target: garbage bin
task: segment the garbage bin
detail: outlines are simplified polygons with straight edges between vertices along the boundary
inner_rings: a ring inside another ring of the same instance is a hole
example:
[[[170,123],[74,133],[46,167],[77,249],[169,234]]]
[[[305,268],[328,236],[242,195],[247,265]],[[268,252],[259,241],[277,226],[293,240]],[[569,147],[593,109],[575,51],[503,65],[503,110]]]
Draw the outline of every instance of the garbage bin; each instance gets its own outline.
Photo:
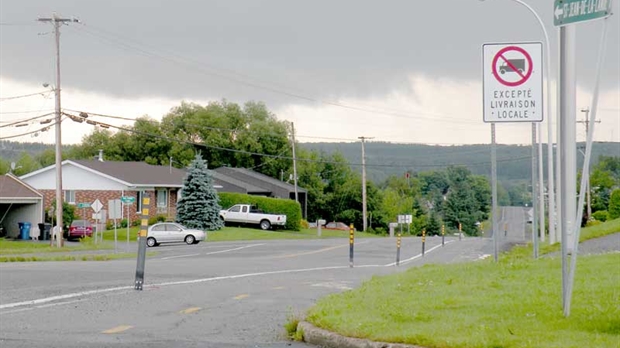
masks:
[[[39,223],[38,225],[40,233],[39,238],[39,240],[49,240],[50,238],[51,224],[49,223]]]
[[[20,232],[20,236],[19,234],[20,239],[25,240],[29,240],[30,238],[30,233],[31,223],[27,222],[19,222],[18,224]]]

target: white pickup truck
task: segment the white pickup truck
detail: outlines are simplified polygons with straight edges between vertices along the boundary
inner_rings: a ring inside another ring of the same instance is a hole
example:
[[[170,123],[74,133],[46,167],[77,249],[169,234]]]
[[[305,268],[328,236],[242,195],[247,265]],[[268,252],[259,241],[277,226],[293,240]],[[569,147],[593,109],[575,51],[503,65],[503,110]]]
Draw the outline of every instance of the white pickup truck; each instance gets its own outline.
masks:
[[[248,224],[259,225],[262,230],[268,230],[274,227],[283,227],[286,223],[286,215],[266,214],[248,204],[237,204],[226,210],[220,210],[220,216],[225,223],[232,224]]]

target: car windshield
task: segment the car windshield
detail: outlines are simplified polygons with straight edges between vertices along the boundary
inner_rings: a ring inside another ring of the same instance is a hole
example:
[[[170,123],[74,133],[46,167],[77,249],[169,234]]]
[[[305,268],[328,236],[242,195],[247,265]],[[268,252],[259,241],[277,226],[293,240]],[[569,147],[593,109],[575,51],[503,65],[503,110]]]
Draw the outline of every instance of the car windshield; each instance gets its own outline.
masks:
[[[87,227],[91,225],[89,221],[85,220],[74,220],[71,224],[72,227]]]

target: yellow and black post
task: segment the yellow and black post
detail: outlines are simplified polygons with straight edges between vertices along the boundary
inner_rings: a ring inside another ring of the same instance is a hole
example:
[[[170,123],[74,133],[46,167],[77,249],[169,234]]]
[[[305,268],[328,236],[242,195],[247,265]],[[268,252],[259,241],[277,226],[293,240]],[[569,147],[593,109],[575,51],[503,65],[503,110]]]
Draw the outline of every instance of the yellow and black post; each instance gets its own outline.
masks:
[[[424,256],[425,252],[425,248],[426,232],[424,228],[422,231],[422,256]]]
[[[459,229],[459,240],[461,240],[462,236],[462,225],[460,222],[458,227]]]
[[[402,224],[400,224],[400,230],[397,236],[397,247],[396,260],[396,264],[398,267],[400,260],[400,254],[401,242],[402,228]]]
[[[148,226],[149,210],[150,200],[149,195],[145,193],[142,198],[142,209],[141,214],[142,216],[138,242],[138,247],[137,264],[135,276],[135,290],[142,290],[144,281],[145,260],[146,252],[147,234]]]
[[[354,258],[354,225],[352,224],[350,224],[350,238],[349,240],[350,244],[349,262],[350,268],[353,268]]]
[[[442,246],[444,246],[445,236],[445,224],[442,224]]]
[[[508,223],[505,223],[504,226],[504,234],[506,238],[507,235]]]

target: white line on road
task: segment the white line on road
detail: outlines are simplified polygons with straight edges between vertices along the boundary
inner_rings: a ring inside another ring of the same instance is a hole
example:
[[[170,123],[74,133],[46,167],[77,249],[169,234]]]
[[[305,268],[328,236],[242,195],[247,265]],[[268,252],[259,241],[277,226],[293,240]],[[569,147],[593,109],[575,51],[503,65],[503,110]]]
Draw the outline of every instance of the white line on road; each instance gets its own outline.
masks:
[[[400,261],[400,264],[404,264],[412,261],[418,258],[422,257],[422,254],[418,254],[408,259]],[[424,253],[429,253],[438,248],[443,246],[440,244],[436,246],[431,248]],[[396,265],[396,262],[394,262],[383,266],[387,267],[394,266]],[[455,241],[447,241],[443,244],[446,245]]]
[[[268,275],[296,273],[340,269],[350,269],[348,265],[342,266],[333,266],[299,269],[272,271],[251,273],[235,275],[196,279],[183,281],[167,282],[145,286],[145,290],[152,288],[167,286],[177,285],[196,284],[201,283],[244,278]],[[0,310],[25,306],[38,305],[67,299],[112,292],[130,290],[134,289],[134,286],[124,286],[111,288],[94,290],[72,293],[27,301],[11,303],[0,305]],[[391,266],[395,263],[385,265],[355,265],[355,268],[365,268]],[[421,254],[400,262],[407,263],[421,257]],[[441,246],[440,244],[426,251],[431,252]],[[445,244],[450,243],[454,241],[447,241]],[[250,245],[257,246],[262,244]],[[8,313],[4,311],[2,314]]]
[[[195,256],[204,255],[209,255],[222,253],[240,250],[247,248],[264,245],[264,243],[262,244],[254,244],[240,247],[236,248],[217,251],[201,254],[202,253],[190,254],[182,255],[167,257],[162,258],[161,260],[166,260],[179,258]]]

